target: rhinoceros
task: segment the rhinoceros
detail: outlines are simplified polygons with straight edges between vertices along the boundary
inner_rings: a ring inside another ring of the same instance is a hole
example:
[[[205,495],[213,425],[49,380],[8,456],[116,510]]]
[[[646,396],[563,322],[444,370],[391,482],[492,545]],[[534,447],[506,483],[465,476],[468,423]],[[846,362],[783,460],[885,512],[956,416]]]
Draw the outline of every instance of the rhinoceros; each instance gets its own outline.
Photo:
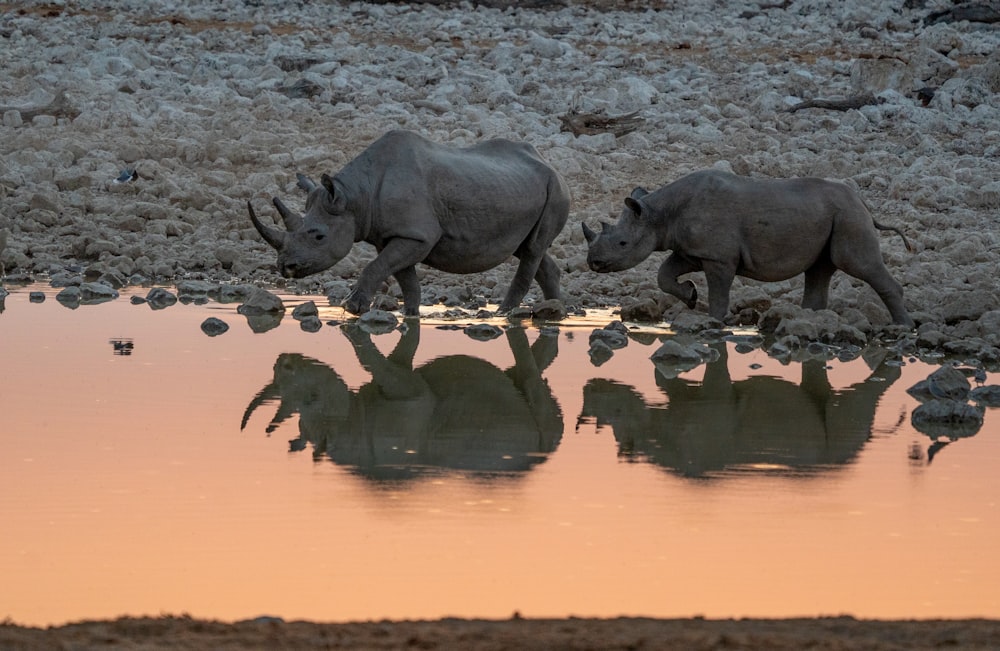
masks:
[[[843,183],[818,178],[754,179],[716,170],[702,170],[685,176],[651,193],[640,187],[632,191],[616,225],[603,223],[600,235],[582,224],[588,247],[588,266],[596,272],[614,272],[634,267],[655,251],[672,251],[658,270],[658,287],[677,297],[694,309],[698,294],[692,281],[678,282],[678,276],[704,270],[708,286],[709,315],[721,321],[728,314],[731,283],[736,275],[762,281],[782,281],[805,272],[803,307],[820,310],[827,307],[830,279],[838,269],[870,284],[885,304],[894,323],[910,327],[914,324],[904,305],[902,289],[882,261],[877,229],[894,231],[902,237],[907,250],[913,250],[902,231],[877,223],[858,194]]]
[[[262,224],[248,201],[249,216],[264,240],[278,250],[277,265],[282,276],[298,279],[327,269],[346,256],[355,242],[368,241],[379,253],[364,269],[344,304],[345,310],[358,315],[368,310],[375,290],[392,274],[402,290],[405,315],[417,315],[421,296],[415,265],[419,262],[450,273],[483,272],[515,256],[520,262],[499,311],[506,312],[520,304],[534,277],[546,299],[559,298],[559,268],[546,251],[568,220],[570,192],[558,173],[546,163],[530,144],[497,139],[462,148],[441,145],[412,132],[392,131],[379,138],[334,176],[322,175],[320,185],[299,174],[299,185],[309,192],[304,216],[291,211],[276,196],[273,201],[288,231]]]

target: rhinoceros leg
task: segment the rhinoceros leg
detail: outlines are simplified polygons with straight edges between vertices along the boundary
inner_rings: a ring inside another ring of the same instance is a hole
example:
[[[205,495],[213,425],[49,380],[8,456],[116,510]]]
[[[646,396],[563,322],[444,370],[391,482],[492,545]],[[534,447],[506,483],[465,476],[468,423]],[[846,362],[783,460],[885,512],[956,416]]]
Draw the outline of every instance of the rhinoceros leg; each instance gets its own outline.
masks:
[[[702,266],[705,272],[708,290],[709,315],[720,321],[724,320],[729,310],[730,294],[731,286],[737,271],[733,265],[715,261],[703,261]]]
[[[353,314],[362,314],[369,309],[374,292],[388,277],[414,265],[425,258],[434,243],[407,238],[395,238],[388,241],[376,257],[363,270],[355,287],[343,303],[345,310]]]
[[[538,221],[528,236],[514,252],[514,256],[519,259],[519,265],[506,295],[498,311],[504,313],[519,305],[527,292],[533,278],[537,280],[546,299],[559,297],[559,268],[546,252],[567,221],[569,212],[570,200],[565,188],[557,176],[553,176],[549,179],[548,192],[546,202],[539,215]]]
[[[904,304],[902,287],[891,275],[887,268],[879,260],[879,268],[866,269],[859,273],[852,273],[845,269],[844,271],[868,283],[879,296],[887,308],[894,324],[906,326],[910,328],[914,327],[914,323],[907,311]]]
[[[831,260],[840,270],[869,284],[879,296],[889,311],[893,323],[913,328],[914,324],[904,305],[902,286],[893,278],[883,262],[878,240],[875,234],[846,232],[843,237],[832,242],[831,251]]]
[[[661,290],[677,297],[683,301],[689,309],[693,309],[697,302],[697,291],[693,282],[689,281],[679,283],[677,279],[681,275],[701,270],[701,266],[698,262],[676,252],[671,253],[661,265],[658,271],[657,282]]]
[[[519,254],[515,253],[519,259],[519,264],[506,294],[499,308],[499,313],[505,313],[518,306],[528,290],[533,277],[538,273],[543,259],[536,254],[524,253]]]
[[[802,308],[820,310],[827,308],[830,281],[836,269],[828,259],[822,259],[806,270],[804,280],[804,291],[802,303]]]
[[[556,299],[560,298],[560,289],[559,285],[560,273],[559,267],[547,253],[543,255],[537,271],[535,275],[535,279],[538,283],[543,293],[544,299]]]
[[[421,297],[421,291],[415,268],[416,267],[412,265],[398,271],[393,275],[399,284],[402,292],[404,305],[403,312],[404,316],[418,316]]]

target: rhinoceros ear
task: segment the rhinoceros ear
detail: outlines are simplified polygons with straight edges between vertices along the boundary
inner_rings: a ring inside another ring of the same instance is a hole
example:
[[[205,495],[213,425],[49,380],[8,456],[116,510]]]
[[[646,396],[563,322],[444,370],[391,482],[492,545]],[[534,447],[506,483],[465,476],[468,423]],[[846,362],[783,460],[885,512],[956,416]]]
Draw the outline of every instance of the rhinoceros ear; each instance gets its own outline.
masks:
[[[332,204],[337,212],[342,212],[346,209],[347,199],[344,195],[343,191],[337,191],[333,178],[324,173],[321,177],[321,183],[328,193]]]
[[[633,212],[637,216],[641,216],[642,210],[642,206],[640,202],[631,196],[626,198],[624,202],[627,208]]]
[[[336,192],[332,177],[325,173],[321,177],[321,182],[323,186],[332,197],[336,197]]]
[[[637,186],[632,191],[629,197],[635,200],[640,199],[646,195],[649,194],[647,190],[641,187]]]
[[[297,182],[297,186],[303,190],[307,193],[309,193],[316,188],[316,184],[312,179],[305,175],[300,173],[296,173]]]

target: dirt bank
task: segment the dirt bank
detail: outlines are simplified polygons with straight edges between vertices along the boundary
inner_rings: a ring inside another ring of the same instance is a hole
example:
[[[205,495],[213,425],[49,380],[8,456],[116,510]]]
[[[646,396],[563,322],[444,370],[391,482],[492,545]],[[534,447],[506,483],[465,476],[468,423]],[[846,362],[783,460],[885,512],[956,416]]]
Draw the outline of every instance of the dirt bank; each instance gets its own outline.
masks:
[[[449,619],[437,621],[322,624],[295,622],[263,621],[228,624],[182,618],[158,618],[79,623],[47,630],[0,626],[0,647],[13,651],[40,651],[58,648],[88,650],[107,649],[217,651],[232,649],[465,649],[482,651],[508,649],[637,649],[690,651],[734,649],[745,651],[819,650],[916,651],[947,648],[966,651],[991,650],[1000,647],[1000,622],[980,620],[944,621],[861,621],[850,618],[767,620],[716,620],[590,619],[486,621]]]

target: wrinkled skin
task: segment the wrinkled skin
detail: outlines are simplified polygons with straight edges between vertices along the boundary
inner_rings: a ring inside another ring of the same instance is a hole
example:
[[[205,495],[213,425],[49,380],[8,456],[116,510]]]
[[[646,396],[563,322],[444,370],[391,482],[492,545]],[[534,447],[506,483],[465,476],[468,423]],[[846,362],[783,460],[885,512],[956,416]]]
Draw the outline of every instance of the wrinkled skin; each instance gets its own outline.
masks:
[[[709,314],[722,322],[729,311],[729,293],[735,275],[762,281],[780,281],[805,273],[804,308],[826,309],[830,282],[837,269],[866,282],[879,294],[895,324],[913,327],[913,322],[904,305],[902,288],[885,267],[879,246],[878,230],[898,230],[877,224],[856,192],[841,183],[813,178],[774,180],[745,178],[713,169],[692,173],[652,193],[637,187],[627,199],[619,221],[613,225],[603,223],[600,235],[582,225],[588,244],[588,266],[596,272],[616,272],[636,266],[655,251],[672,251],[658,270],[658,286],[694,309],[698,294],[692,281],[678,282],[680,275],[704,270],[708,286]]]
[[[262,223],[248,202],[251,219],[263,238],[278,251],[277,266],[284,277],[300,278],[326,270],[346,256],[355,242],[368,241],[379,253],[365,268],[343,306],[352,314],[367,312],[375,291],[392,275],[400,283],[406,315],[418,315],[420,292],[415,266],[419,262],[450,273],[473,273],[488,270],[515,256],[520,262],[500,308],[503,313],[520,304],[534,278],[539,284],[545,298],[559,298],[559,269],[546,251],[567,221],[571,196],[564,182],[531,145],[497,139],[464,148],[445,147],[408,132],[391,131],[371,145],[334,176],[323,175],[319,185],[300,175],[299,185],[309,192],[304,215],[298,216],[275,197],[274,202],[286,225],[285,232]]]

